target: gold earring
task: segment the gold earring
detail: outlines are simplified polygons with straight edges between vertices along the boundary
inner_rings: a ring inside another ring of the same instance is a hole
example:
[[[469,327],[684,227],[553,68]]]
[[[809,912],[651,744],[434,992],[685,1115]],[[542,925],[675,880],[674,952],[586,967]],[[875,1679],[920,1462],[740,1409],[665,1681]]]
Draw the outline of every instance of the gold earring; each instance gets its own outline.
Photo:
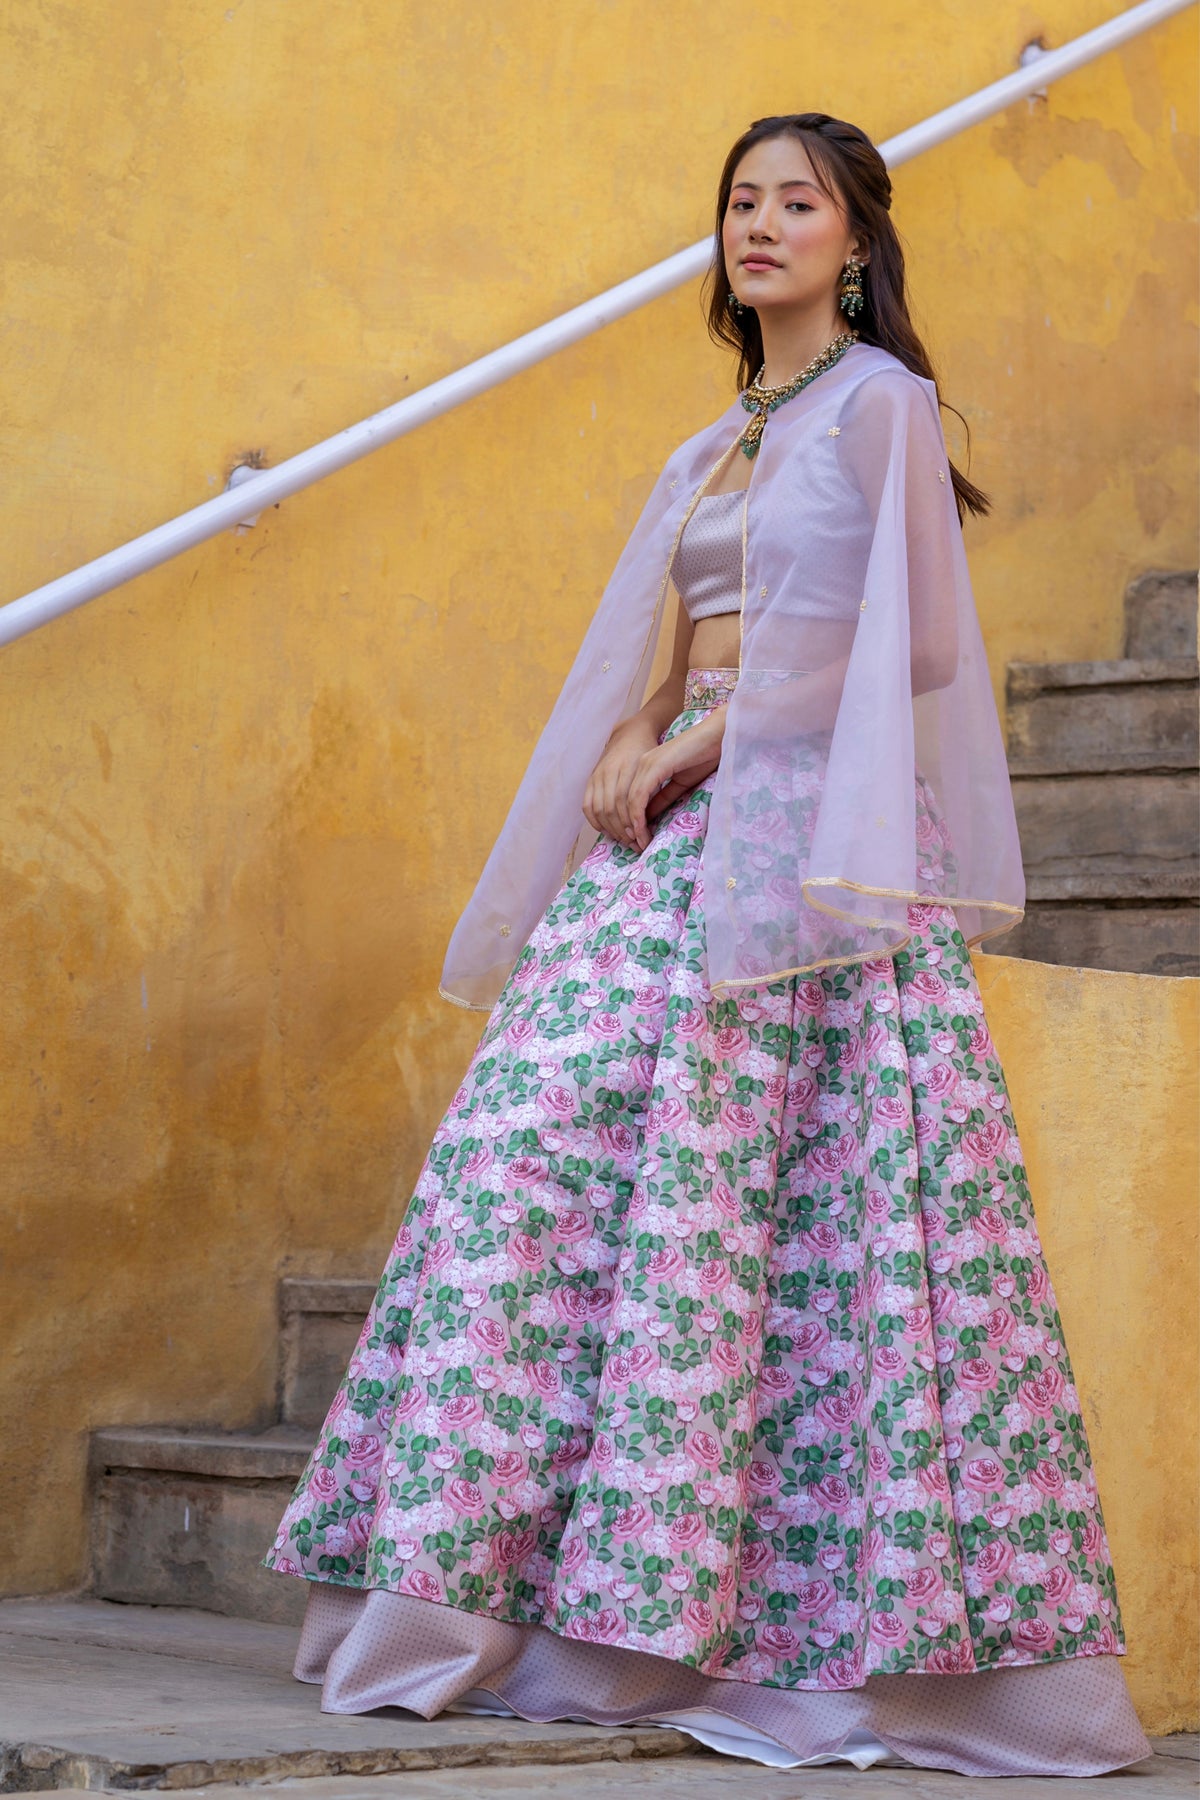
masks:
[[[841,282],[840,307],[850,319],[856,317],[863,307],[864,303],[862,280],[862,271],[864,266],[857,257],[851,256],[843,268]]]

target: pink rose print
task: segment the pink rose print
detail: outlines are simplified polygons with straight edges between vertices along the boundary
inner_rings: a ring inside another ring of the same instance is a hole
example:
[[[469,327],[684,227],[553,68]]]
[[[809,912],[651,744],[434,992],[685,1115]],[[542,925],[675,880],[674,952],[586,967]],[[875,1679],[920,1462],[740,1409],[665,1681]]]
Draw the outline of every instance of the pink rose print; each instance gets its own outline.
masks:
[[[669,1245],[664,1248],[654,1251],[646,1258],[645,1273],[648,1283],[671,1283],[685,1266],[685,1260],[682,1252],[675,1245]]]
[[[1034,1265],[1034,1267],[1026,1271],[1022,1278],[1022,1288],[1025,1296],[1032,1304],[1039,1304],[1046,1299],[1049,1289],[1049,1281],[1045,1269],[1039,1265]]]
[[[893,1612],[878,1612],[871,1615],[869,1627],[870,1636],[880,1643],[888,1646],[904,1643],[909,1635],[909,1627],[899,1615]]]
[[[373,1434],[351,1436],[348,1442],[347,1462],[360,1465],[374,1465],[383,1458],[383,1446],[379,1437]]]
[[[715,996],[707,989],[702,866],[711,783],[658,820],[646,853],[603,840],[563,883],[520,954],[421,1170],[351,1359],[263,1565],[298,1578],[411,1594],[438,1605],[686,1662],[711,1675],[794,1690],[846,1691],[890,1670],[953,1674],[1123,1650],[1119,1608],[1070,1364],[1037,1231],[1017,1129],[957,913],[932,899],[907,907],[912,940],[903,950]],[[790,875],[769,892],[779,831],[809,830],[819,811],[826,751],[818,743],[807,771],[764,754],[761,794],[746,797],[753,831],[731,850],[763,900],[761,970],[770,968],[772,921],[801,898]],[[913,793],[925,882],[954,880],[954,850],[923,777]],[[681,715],[672,732],[701,717],[711,700]]]
[[[668,1530],[668,1536],[673,1550],[678,1551],[690,1549],[703,1540],[706,1534],[705,1520],[697,1512],[684,1515],[672,1522]]]
[[[530,1272],[534,1272],[542,1267],[544,1259],[543,1251],[539,1241],[527,1232],[516,1233],[511,1240],[510,1249],[514,1259]]]
[[[813,1492],[824,1506],[836,1513],[842,1513],[849,1509],[852,1498],[850,1487],[842,1477],[828,1474],[815,1485]]]
[[[1042,1583],[1046,1599],[1052,1604],[1057,1605],[1063,1603],[1073,1592],[1074,1582],[1069,1570],[1061,1565],[1057,1565],[1048,1571]]]
[[[468,1431],[482,1419],[484,1410],[481,1399],[473,1395],[460,1395],[452,1398],[440,1408],[439,1419],[443,1429]]]
[[[493,1355],[502,1353],[507,1347],[509,1340],[507,1330],[496,1320],[486,1315],[481,1315],[472,1319],[467,1328],[466,1335],[477,1347]]]
[[[476,1519],[481,1518],[485,1510],[485,1500],[480,1488],[473,1482],[463,1477],[455,1477],[447,1483],[444,1489],[444,1497],[455,1511],[461,1515]]]
[[[977,1492],[982,1493],[997,1491],[1005,1485],[1003,1466],[995,1459],[990,1457],[981,1457],[970,1460],[963,1470],[963,1478],[965,1485]]]
[[[527,1188],[543,1178],[544,1168],[540,1159],[530,1156],[522,1156],[514,1159],[503,1171],[503,1180],[506,1187],[520,1187]]]
[[[536,1392],[546,1398],[555,1398],[562,1390],[562,1378],[559,1366],[543,1359],[538,1359],[529,1363],[528,1368],[529,1380]]]
[[[809,1153],[808,1163],[823,1177],[832,1180],[851,1164],[857,1152],[857,1142],[848,1133],[837,1137],[831,1142],[815,1146]]]
[[[717,1438],[707,1431],[697,1430],[692,1433],[687,1440],[686,1446],[689,1453],[695,1461],[705,1467],[716,1468],[720,1465],[722,1458],[721,1446]]]
[[[1054,1640],[1054,1627],[1046,1620],[1040,1618],[1018,1619],[1013,1631],[1014,1640],[1022,1649],[1032,1652],[1044,1652]]]
[[[914,1606],[928,1605],[933,1598],[943,1590],[943,1583],[940,1573],[934,1568],[927,1565],[910,1572],[905,1579],[905,1594],[908,1604]]]
[[[332,1467],[319,1466],[313,1471],[309,1485],[312,1492],[318,1499],[327,1501],[338,1493],[338,1475]]]
[[[441,1589],[435,1576],[425,1570],[417,1569],[404,1574],[398,1582],[398,1591],[424,1600],[437,1601],[441,1599]]]
[[[756,1644],[768,1655],[778,1660],[792,1659],[800,1647],[799,1637],[789,1626],[777,1624],[770,1624],[760,1629],[757,1634]]]
[[[559,1557],[560,1567],[564,1574],[574,1573],[587,1559],[587,1545],[583,1538],[578,1537],[564,1540]]]
[[[964,1638],[953,1642],[940,1644],[933,1648],[926,1659],[925,1666],[930,1673],[954,1675],[970,1673],[975,1669],[976,1664],[970,1641]]]
[[[1031,1472],[1030,1479],[1046,1496],[1057,1498],[1063,1494],[1066,1484],[1066,1477],[1060,1465],[1048,1459],[1042,1459]]]
[[[1052,1366],[1039,1374],[1021,1383],[1019,1389],[1021,1398],[1032,1412],[1047,1416],[1061,1403],[1065,1388],[1065,1383],[1059,1370]]]
[[[565,1625],[565,1636],[588,1642],[612,1644],[621,1638],[624,1631],[623,1623],[619,1614],[614,1609],[606,1608],[593,1615],[575,1615]]]
[[[966,1134],[963,1141],[966,1152],[979,1164],[993,1163],[1005,1151],[1008,1134],[1003,1122],[998,1119],[991,1119],[981,1128]]]
[[[643,1379],[654,1368],[658,1366],[658,1356],[647,1345],[638,1345],[625,1352],[612,1357],[607,1364],[607,1373],[613,1388],[625,1388],[635,1381]]]
[[[711,1635],[714,1629],[715,1621],[711,1606],[698,1599],[690,1599],[684,1607],[684,1621],[697,1637],[705,1638]]]
[[[652,1523],[652,1518],[646,1507],[639,1502],[617,1511],[610,1527],[610,1535],[619,1542],[627,1542],[641,1538]]]
[[[497,1533],[491,1544],[493,1558],[498,1568],[504,1570],[524,1564],[534,1552],[537,1542],[537,1534],[531,1528],[520,1532],[505,1529]]]
[[[762,1574],[775,1560],[770,1544],[763,1540],[754,1540],[743,1545],[741,1557],[742,1574],[752,1581]]]

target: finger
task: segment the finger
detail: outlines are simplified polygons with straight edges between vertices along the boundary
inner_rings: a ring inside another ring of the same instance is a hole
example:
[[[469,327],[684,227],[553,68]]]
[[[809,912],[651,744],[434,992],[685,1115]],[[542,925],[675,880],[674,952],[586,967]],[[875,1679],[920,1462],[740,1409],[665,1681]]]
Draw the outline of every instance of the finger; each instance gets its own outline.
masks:
[[[639,851],[645,848],[647,842],[645,810],[646,796],[640,793],[636,784],[630,788],[627,802],[629,822],[630,841]]]
[[[628,778],[627,771],[618,767],[611,771],[606,793],[606,809],[610,821],[611,835],[619,842],[629,842],[629,832],[625,798],[625,792]]]

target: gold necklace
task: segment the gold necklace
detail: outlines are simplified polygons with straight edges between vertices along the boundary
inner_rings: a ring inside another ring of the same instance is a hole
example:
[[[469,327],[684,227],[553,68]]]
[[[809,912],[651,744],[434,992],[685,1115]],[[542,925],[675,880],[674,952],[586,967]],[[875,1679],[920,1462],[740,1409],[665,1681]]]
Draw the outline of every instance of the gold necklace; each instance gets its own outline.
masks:
[[[764,387],[761,378],[765,370],[765,360],[759,375],[741,394],[740,399],[745,409],[755,415],[745,430],[740,441],[743,452],[750,460],[757,454],[768,415],[838,362],[852,344],[859,341],[859,334],[852,330],[841,333],[820,351],[803,370],[786,382]]]

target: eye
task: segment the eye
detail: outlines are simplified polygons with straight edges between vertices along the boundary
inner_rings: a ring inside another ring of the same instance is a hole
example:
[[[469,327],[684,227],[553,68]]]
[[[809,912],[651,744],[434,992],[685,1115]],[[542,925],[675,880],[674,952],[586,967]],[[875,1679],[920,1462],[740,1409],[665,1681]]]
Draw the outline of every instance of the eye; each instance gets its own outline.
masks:
[[[788,205],[801,207],[805,210],[814,210],[811,204],[806,202],[792,202]]]

